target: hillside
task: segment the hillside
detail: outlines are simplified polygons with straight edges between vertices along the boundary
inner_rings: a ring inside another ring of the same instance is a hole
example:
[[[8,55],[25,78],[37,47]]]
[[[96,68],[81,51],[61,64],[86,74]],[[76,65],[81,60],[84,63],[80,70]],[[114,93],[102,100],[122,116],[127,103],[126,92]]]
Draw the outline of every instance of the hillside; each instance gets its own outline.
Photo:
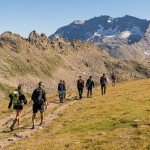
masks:
[[[53,34],[49,38],[54,37],[67,38],[70,42],[74,39],[84,41],[84,40],[89,41],[95,44],[105,48],[114,56],[118,58],[133,59],[149,59],[150,61],[150,51],[149,47],[150,43],[147,39],[148,38],[149,40],[149,27],[150,21],[144,19],[140,19],[132,16],[126,15],[127,16],[117,18],[113,18],[110,16],[101,16],[92,18],[88,20],[83,21],[79,20],[76,20],[68,25],[61,27]],[[135,44],[139,42],[141,42],[139,44]]]
[[[76,87],[76,81],[79,75],[82,75],[84,79],[88,79],[89,75],[93,75],[95,82],[99,84],[99,77],[103,74],[101,73],[106,73],[109,79],[111,73],[114,72],[118,75],[118,81],[145,78],[150,77],[150,70],[149,66],[150,62],[146,61],[122,60],[116,59],[110,56],[104,49],[92,44],[89,42],[74,41],[70,42],[64,39],[58,39],[54,38],[50,40],[43,34],[39,35],[34,31],[32,31],[27,39],[21,37],[20,35],[14,34],[10,32],[6,32],[0,35],[0,57],[1,61],[0,66],[0,75],[1,73],[0,81],[0,85],[3,89],[0,94],[2,97],[3,91],[8,91],[10,88],[15,86],[19,83],[24,83],[24,90],[27,92],[31,92],[36,86],[38,81],[42,79],[45,83],[46,89],[48,91],[54,91],[57,89],[57,85],[60,79],[66,80],[67,86],[70,89]]]
[[[49,150],[64,150],[68,149],[77,150],[75,149],[82,150],[87,149],[91,150],[95,149],[114,150],[119,150],[126,149],[130,150],[134,149],[139,150],[150,150],[150,134],[149,136],[150,128],[150,105],[149,107],[150,99],[150,79],[144,79],[146,80],[131,81],[119,83],[113,88],[110,84],[107,89],[107,93],[104,97],[100,93],[100,89],[98,88],[94,90],[93,98],[92,99],[84,97],[81,101],[75,100],[76,95],[75,91],[70,91],[67,95],[67,99],[64,104],[57,103],[57,97],[53,95],[49,96],[49,106],[46,112],[46,126],[40,129],[37,125],[35,132],[30,129],[31,115],[30,111],[31,107],[30,104],[25,108],[23,118],[23,128],[18,130],[17,128],[12,132],[5,132],[1,134],[0,139],[0,146],[4,145],[8,145],[4,150],[23,150],[21,149],[30,150],[42,150],[40,149]],[[14,114],[10,116],[6,117],[8,114],[8,112],[2,116],[6,119],[12,117]],[[1,127],[1,130],[10,123],[11,120],[8,120],[6,125]],[[9,141],[3,139],[14,139]],[[23,135],[27,135],[22,140]],[[1,126],[2,117],[0,120],[0,124]],[[17,136],[15,135],[22,135],[22,137]],[[55,114],[57,117],[53,118]],[[64,109],[58,109],[64,107]],[[6,120],[2,122],[5,123]]]

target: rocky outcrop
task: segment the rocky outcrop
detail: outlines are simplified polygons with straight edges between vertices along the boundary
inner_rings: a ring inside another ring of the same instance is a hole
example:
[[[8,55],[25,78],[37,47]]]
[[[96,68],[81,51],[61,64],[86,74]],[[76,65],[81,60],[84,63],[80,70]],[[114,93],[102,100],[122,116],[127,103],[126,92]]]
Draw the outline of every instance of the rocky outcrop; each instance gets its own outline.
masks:
[[[84,79],[85,79],[92,75],[96,83],[99,84],[99,77],[103,74],[101,73],[106,73],[109,78],[112,72],[116,73],[119,81],[150,77],[150,70],[149,68],[150,62],[141,60],[136,61],[128,60],[122,60],[111,57],[109,53],[104,49],[95,45],[90,42],[86,41],[82,42],[83,41],[74,40],[70,43],[67,39],[57,38],[49,39],[43,34],[39,35],[34,31],[30,33],[29,38],[25,39],[18,35],[10,33],[5,33],[0,36],[0,44],[1,42],[0,51],[0,75],[1,73],[0,81],[2,84],[6,84],[12,86],[17,85],[20,81],[24,83],[27,91],[31,92],[36,85],[39,80],[43,80],[48,90],[56,89],[58,81],[62,79],[66,80],[68,88],[76,88],[76,81],[79,75],[82,75]]]

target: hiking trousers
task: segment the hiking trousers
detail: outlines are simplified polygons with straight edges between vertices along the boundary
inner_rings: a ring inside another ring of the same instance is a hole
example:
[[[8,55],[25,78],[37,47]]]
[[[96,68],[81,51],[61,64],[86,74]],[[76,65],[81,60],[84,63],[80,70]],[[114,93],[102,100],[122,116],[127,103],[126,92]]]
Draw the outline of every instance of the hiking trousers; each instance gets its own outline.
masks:
[[[101,91],[102,95],[106,94],[106,85],[101,85]]]
[[[79,99],[83,98],[82,97],[83,92],[83,88],[78,88],[79,95]]]
[[[87,91],[88,89],[87,93],[87,97],[89,97],[89,93],[91,98],[92,96],[92,88],[88,88]]]

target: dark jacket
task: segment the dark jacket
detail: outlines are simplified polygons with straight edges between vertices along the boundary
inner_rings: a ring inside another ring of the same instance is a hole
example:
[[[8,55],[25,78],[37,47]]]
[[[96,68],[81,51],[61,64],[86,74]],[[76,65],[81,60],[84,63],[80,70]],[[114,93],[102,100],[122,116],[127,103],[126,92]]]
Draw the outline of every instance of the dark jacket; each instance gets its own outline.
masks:
[[[19,99],[21,102],[22,100],[24,104],[27,104],[27,100],[22,90],[17,91],[19,90],[14,90],[19,92]],[[9,94],[10,102],[8,106],[8,108],[12,108],[11,107],[13,103],[13,98],[12,93]]]
[[[58,85],[58,91],[66,91],[66,88],[64,84],[60,83]]]
[[[107,78],[103,76],[100,78],[100,82],[101,86],[106,86],[107,82]]]
[[[93,80],[89,78],[86,83],[86,87],[89,89],[90,89],[94,87],[94,81]]]
[[[79,89],[83,89],[84,87],[84,80],[80,79],[82,80],[78,79],[77,82],[77,88]]]
[[[39,99],[41,99],[39,100],[44,102],[42,103],[46,102],[46,95],[45,90],[39,87],[35,89],[32,94],[31,99],[32,99],[34,103]]]

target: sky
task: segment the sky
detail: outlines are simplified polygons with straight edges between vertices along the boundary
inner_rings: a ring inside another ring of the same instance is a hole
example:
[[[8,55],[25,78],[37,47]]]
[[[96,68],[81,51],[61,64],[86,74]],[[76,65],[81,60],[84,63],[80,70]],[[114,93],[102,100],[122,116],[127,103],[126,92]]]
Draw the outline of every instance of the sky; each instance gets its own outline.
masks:
[[[144,19],[150,20],[150,0],[0,0],[0,34],[6,31],[11,31],[11,32],[19,34],[24,37],[27,38],[30,32],[34,30],[39,34],[44,33],[48,36],[52,34],[60,27],[65,26],[69,24],[75,20],[86,20],[103,15],[108,15],[114,18],[118,17],[122,17],[126,15],[129,15]]]

